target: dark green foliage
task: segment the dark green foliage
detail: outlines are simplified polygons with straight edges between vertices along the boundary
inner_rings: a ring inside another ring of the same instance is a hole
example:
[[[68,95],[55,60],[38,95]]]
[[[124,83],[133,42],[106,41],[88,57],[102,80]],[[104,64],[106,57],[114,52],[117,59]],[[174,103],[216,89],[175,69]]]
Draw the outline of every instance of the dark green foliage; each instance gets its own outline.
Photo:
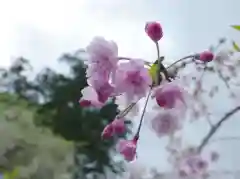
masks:
[[[85,78],[86,67],[81,59],[71,55],[66,54],[59,60],[67,62],[71,70],[69,75],[65,75],[57,73],[50,69],[47,69],[37,75],[36,79],[31,82],[18,71],[17,73],[18,78],[12,80],[16,85],[11,86],[14,92],[18,94],[21,98],[27,99],[31,105],[34,104],[38,106],[36,111],[35,120],[36,125],[50,128],[57,135],[61,136],[67,140],[72,141],[77,144],[85,143],[76,147],[76,152],[86,157],[83,168],[82,169],[85,174],[94,172],[97,173],[104,173],[106,166],[116,173],[121,167],[113,161],[110,151],[114,152],[113,147],[117,143],[117,138],[107,141],[101,140],[101,133],[106,124],[110,123],[115,117],[117,113],[117,106],[114,102],[114,100],[110,101],[101,109],[84,109],[80,107],[78,101],[81,96],[81,90],[87,86],[86,77]],[[9,77],[17,72],[11,70],[7,72]],[[27,61],[21,61],[24,66]],[[16,81],[22,79],[21,83]],[[31,95],[29,97],[29,91],[31,91]],[[126,133],[124,135],[120,137],[126,137]],[[20,71],[24,69],[19,67]]]

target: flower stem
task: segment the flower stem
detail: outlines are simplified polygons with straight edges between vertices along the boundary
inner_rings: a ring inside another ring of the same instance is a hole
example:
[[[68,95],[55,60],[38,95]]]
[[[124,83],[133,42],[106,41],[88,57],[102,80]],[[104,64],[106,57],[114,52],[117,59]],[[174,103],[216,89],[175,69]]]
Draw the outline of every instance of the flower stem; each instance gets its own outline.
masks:
[[[160,75],[159,77],[160,71],[161,62],[160,55],[160,51],[158,42],[156,42],[157,56],[158,62],[157,66],[157,70],[156,83],[157,85],[160,84]]]
[[[122,111],[117,115],[117,118],[122,118],[127,115],[130,110],[136,105],[138,101],[130,104]]]
[[[236,107],[227,113],[226,113],[224,117],[218,121],[215,125],[213,125],[209,132],[202,141],[199,147],[198,148],[198,152],[201,152],[205,146],[206,146],[210,139],[216,132],[221,126],[223,122],[224,123],[226,121],[233,115],[240,110],[240,106],[238,106]]]
[[[135,138],[139,138],[139,136],[141,128],[143,121],[144,116],[147,106],[150,96],[152,89],[152,85],[148,93],[144,106],[140,120],[140,121],[137,131],[135,135]]]

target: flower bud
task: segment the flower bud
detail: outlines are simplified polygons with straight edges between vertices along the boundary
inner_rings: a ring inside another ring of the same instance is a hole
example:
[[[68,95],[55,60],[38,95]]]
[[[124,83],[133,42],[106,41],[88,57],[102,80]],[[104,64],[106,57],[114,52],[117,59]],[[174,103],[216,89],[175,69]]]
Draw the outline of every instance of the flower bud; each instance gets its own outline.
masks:
[[[160,24],[161,23],[155,22],[149,22],[147,23],[146,23],[145,27],[145,31],[147,34],[151,39],[152,40],[155,42],[157,42],[163,37],[163,33],[162,28]]]
[[[108,124],[104,129],[101,136],[102,136],[103,139],[108,139],[112,137],[114,133],[113,128],[111,124]]]
[[[198,59],[203,62],[209,62],[213,60],[214,58],[214,54],[212,52],[208,51],[203,51],[205,52],[200,53],[197,59]]]

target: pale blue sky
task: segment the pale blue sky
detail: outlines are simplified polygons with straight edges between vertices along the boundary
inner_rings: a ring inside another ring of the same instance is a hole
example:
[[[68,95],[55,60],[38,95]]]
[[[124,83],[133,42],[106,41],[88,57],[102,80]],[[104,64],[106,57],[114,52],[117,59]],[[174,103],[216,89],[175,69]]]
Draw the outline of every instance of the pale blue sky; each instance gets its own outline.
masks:
[[[66,69],[64,65],[59,65],[56,60],[62,53],[74,51],[87,45],[94,35],[101,35],[109,39],[115,40],[119,46],[119,52],[121,56],[131,56],[143,58],[149,61],[155,60],[156,56],[155,48],[153,44],[144,33],[145,22],[156,20],[162,24],[164,32],[164,38],[160,44],[161,48],[161,53],[171,60],[179,58],[190,53],[201,51],[206,49],[212,44],[217,42],[218,38],[223,37],[233,38],[240,42],[240,35],[228,26],[240,23],[240,10],[239,12],[240,2],[237,0],[197,0],[113,0],[103,0],[99,1],[95,0],[10,0],[6,1],[0,0],[0,20],[1,24],[0,33],[0,56],[1,58],[0,65],[5,66],[9,65],[13,58],[19,56],[23,56],[31,60],[36,69],[39,70],[44,67],[49,66],[61,71]],[[158,140],[153,133],[145,127],[142,134],[139,149],[139,160],[149,165],[158,167],[161,171],[169,168],[166,161],[166,153],[164,153],[165,139]],[[240,159],[237,152],[235,143],[228,145],[226,143],[216,146],[228,154],[223,156],[216,168],[221,169],[229,169],[238,168]],[[206,122],[200,122],[194,128],[187,130],[186,134],[190,141],[198,143],[202,136],[207,130]],[[225,127],[225,131],[232,134],[237,135],[236,131],[240,123],[229,122]],[[216,111],[222,111],[223,105],[218,103]]]

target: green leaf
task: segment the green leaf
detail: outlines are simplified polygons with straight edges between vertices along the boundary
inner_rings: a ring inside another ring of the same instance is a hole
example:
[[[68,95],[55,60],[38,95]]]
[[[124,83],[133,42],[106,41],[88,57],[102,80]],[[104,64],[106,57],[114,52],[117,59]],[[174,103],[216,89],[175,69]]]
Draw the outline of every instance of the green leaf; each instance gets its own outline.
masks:
[[[232,25],[231,27],[235,29],[236,30],[240,31],[240,25]]]
[[[149,72],[149,73],[153,81],[156,82],[157,78],[157,64],[154,64],[150,67]]]
[[[235,51],[240,52],[240,47],[236,44],[237,43],[233,41],[232,44]]]
[[[157,75],[158,64],[158,60],[156,60],[152,65],[149,70],[149,73],[152,78],[152,79],[156,85],[157,82],[157,77],[158,73]],[[160,56],[160,61],[163,61],[164,59],[163,55],[161,58]],[[160,72],[163,70],[161,66],[160,67]]]

